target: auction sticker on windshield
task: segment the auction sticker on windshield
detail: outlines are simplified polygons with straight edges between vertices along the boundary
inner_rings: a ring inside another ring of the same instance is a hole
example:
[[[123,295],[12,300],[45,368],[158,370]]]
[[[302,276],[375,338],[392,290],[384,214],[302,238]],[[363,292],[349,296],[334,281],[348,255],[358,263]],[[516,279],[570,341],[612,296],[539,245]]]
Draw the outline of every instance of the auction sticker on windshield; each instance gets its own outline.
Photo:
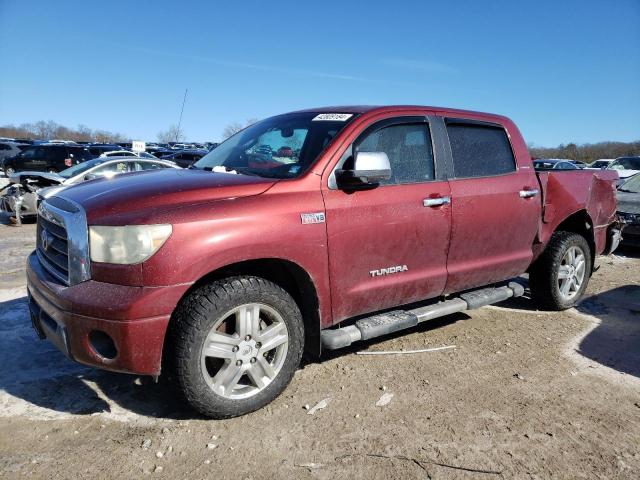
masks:
[[[354,114],[334,113],[323,113],[318,115],[311,120],[314,121],[345,121],[352,117]]]

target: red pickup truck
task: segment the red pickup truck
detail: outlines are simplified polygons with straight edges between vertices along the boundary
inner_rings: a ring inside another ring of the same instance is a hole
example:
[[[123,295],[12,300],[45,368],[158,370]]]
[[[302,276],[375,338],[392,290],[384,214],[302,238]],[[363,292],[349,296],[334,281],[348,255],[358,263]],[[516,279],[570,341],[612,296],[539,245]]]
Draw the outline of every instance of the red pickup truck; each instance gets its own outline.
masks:
[[[288,385],[304,353],[318,357],[322,349],[335,349],[407,328],[430,319],[523,295],[523,286],[510,280],[528,271],[531,295],[543,308],[559,310],[573,306],[585,291],[597,255],[613,251],[619,241],[615,194],[616,172],[583,170],[535,172],[523,138],[512,121],[502,116],[434,107],[391,106],[383,107],[338,107],[294,112],[262,120],[231,137],[188,169],[125,174],[115,181],[95,180],[78,185],[40,203],[36,249],[27,260],[29,303],[34,329],[75,361],[111,370],[156,376],[167,373],[177,383],[191,405],[207,416],[221,418],[245,414],[270,402]],[[267,158],[255,147],[266,145],[273,151],[287,147],[293,155]]]

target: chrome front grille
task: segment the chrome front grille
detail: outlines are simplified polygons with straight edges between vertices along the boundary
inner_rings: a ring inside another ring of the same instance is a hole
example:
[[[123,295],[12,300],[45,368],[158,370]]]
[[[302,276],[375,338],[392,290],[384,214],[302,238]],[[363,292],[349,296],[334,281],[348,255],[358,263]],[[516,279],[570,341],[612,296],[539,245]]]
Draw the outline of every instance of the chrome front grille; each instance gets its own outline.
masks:
[[[53,197],[39,204],[36,245],[36,255],[45,270],[64,285],[73,285],[90,279],[90,268],[87,225],[85,211],[75,203],[59,197]]]
[[[68,241],[66,228],[62,225],[39,215],[37,227],[36,248],[37,254],[40,261],[44,268],[53,276],[64,283],[69,285],[69,272]]]

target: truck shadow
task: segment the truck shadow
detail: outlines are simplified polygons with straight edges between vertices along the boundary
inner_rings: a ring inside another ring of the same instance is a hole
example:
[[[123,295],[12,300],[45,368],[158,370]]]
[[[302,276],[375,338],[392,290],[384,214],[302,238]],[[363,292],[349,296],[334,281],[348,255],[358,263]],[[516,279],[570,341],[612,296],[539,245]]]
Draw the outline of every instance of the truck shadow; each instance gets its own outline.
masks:
[[[575,307],[576,311],[595,318],[599,323],[581,341],[576,352],[589,359],[625,374],[629,374],[640,378],[640,285],[626,285],[588,296]],[[531,311],[538,311],[537,307],[526,291],[524,296],[499,303],[500,307]]]
[[[580,303],[576,308],[580,312],[597,318],[600,322],[597,327],[588,333],[578,346],[577,352],[585,357],[622,373],[631,375],[640,378],[640,285],[627,285],[590,296]]]

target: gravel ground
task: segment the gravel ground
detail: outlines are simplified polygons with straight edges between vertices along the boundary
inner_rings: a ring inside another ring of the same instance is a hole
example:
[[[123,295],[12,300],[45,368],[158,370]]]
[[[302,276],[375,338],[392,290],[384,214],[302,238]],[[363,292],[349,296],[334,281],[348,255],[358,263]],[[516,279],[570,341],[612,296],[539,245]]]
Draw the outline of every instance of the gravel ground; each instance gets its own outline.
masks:
[[[72,363],[31,331],[25,302],[24,259],[34,242],[34,224],[18,228],[0,225],[0,433],[0,478],[138,478],[145,475],[160,478],[299,478],[304,479],[475,478],[640,478],[640,250],[621,250],[614,256],[598,260],[601,267],[593,276],[586,299],[577,308],[561,313],[537,312],[528,297],[455,316],[394,336],[326,356],[321,363],[307,364],[297,372],[290,387],[271,406],[240,418],[217,422],[201,418],[180,403],[170,388],[147,379],[98,371]],[[411,355],[357,356],[356,350],[407,350],[455,344],[455,349]],[[327,406],[308,416],[305,405],[312,406],[327,398]],[[375,406],[383,395],[390,400],[385,406]]]

